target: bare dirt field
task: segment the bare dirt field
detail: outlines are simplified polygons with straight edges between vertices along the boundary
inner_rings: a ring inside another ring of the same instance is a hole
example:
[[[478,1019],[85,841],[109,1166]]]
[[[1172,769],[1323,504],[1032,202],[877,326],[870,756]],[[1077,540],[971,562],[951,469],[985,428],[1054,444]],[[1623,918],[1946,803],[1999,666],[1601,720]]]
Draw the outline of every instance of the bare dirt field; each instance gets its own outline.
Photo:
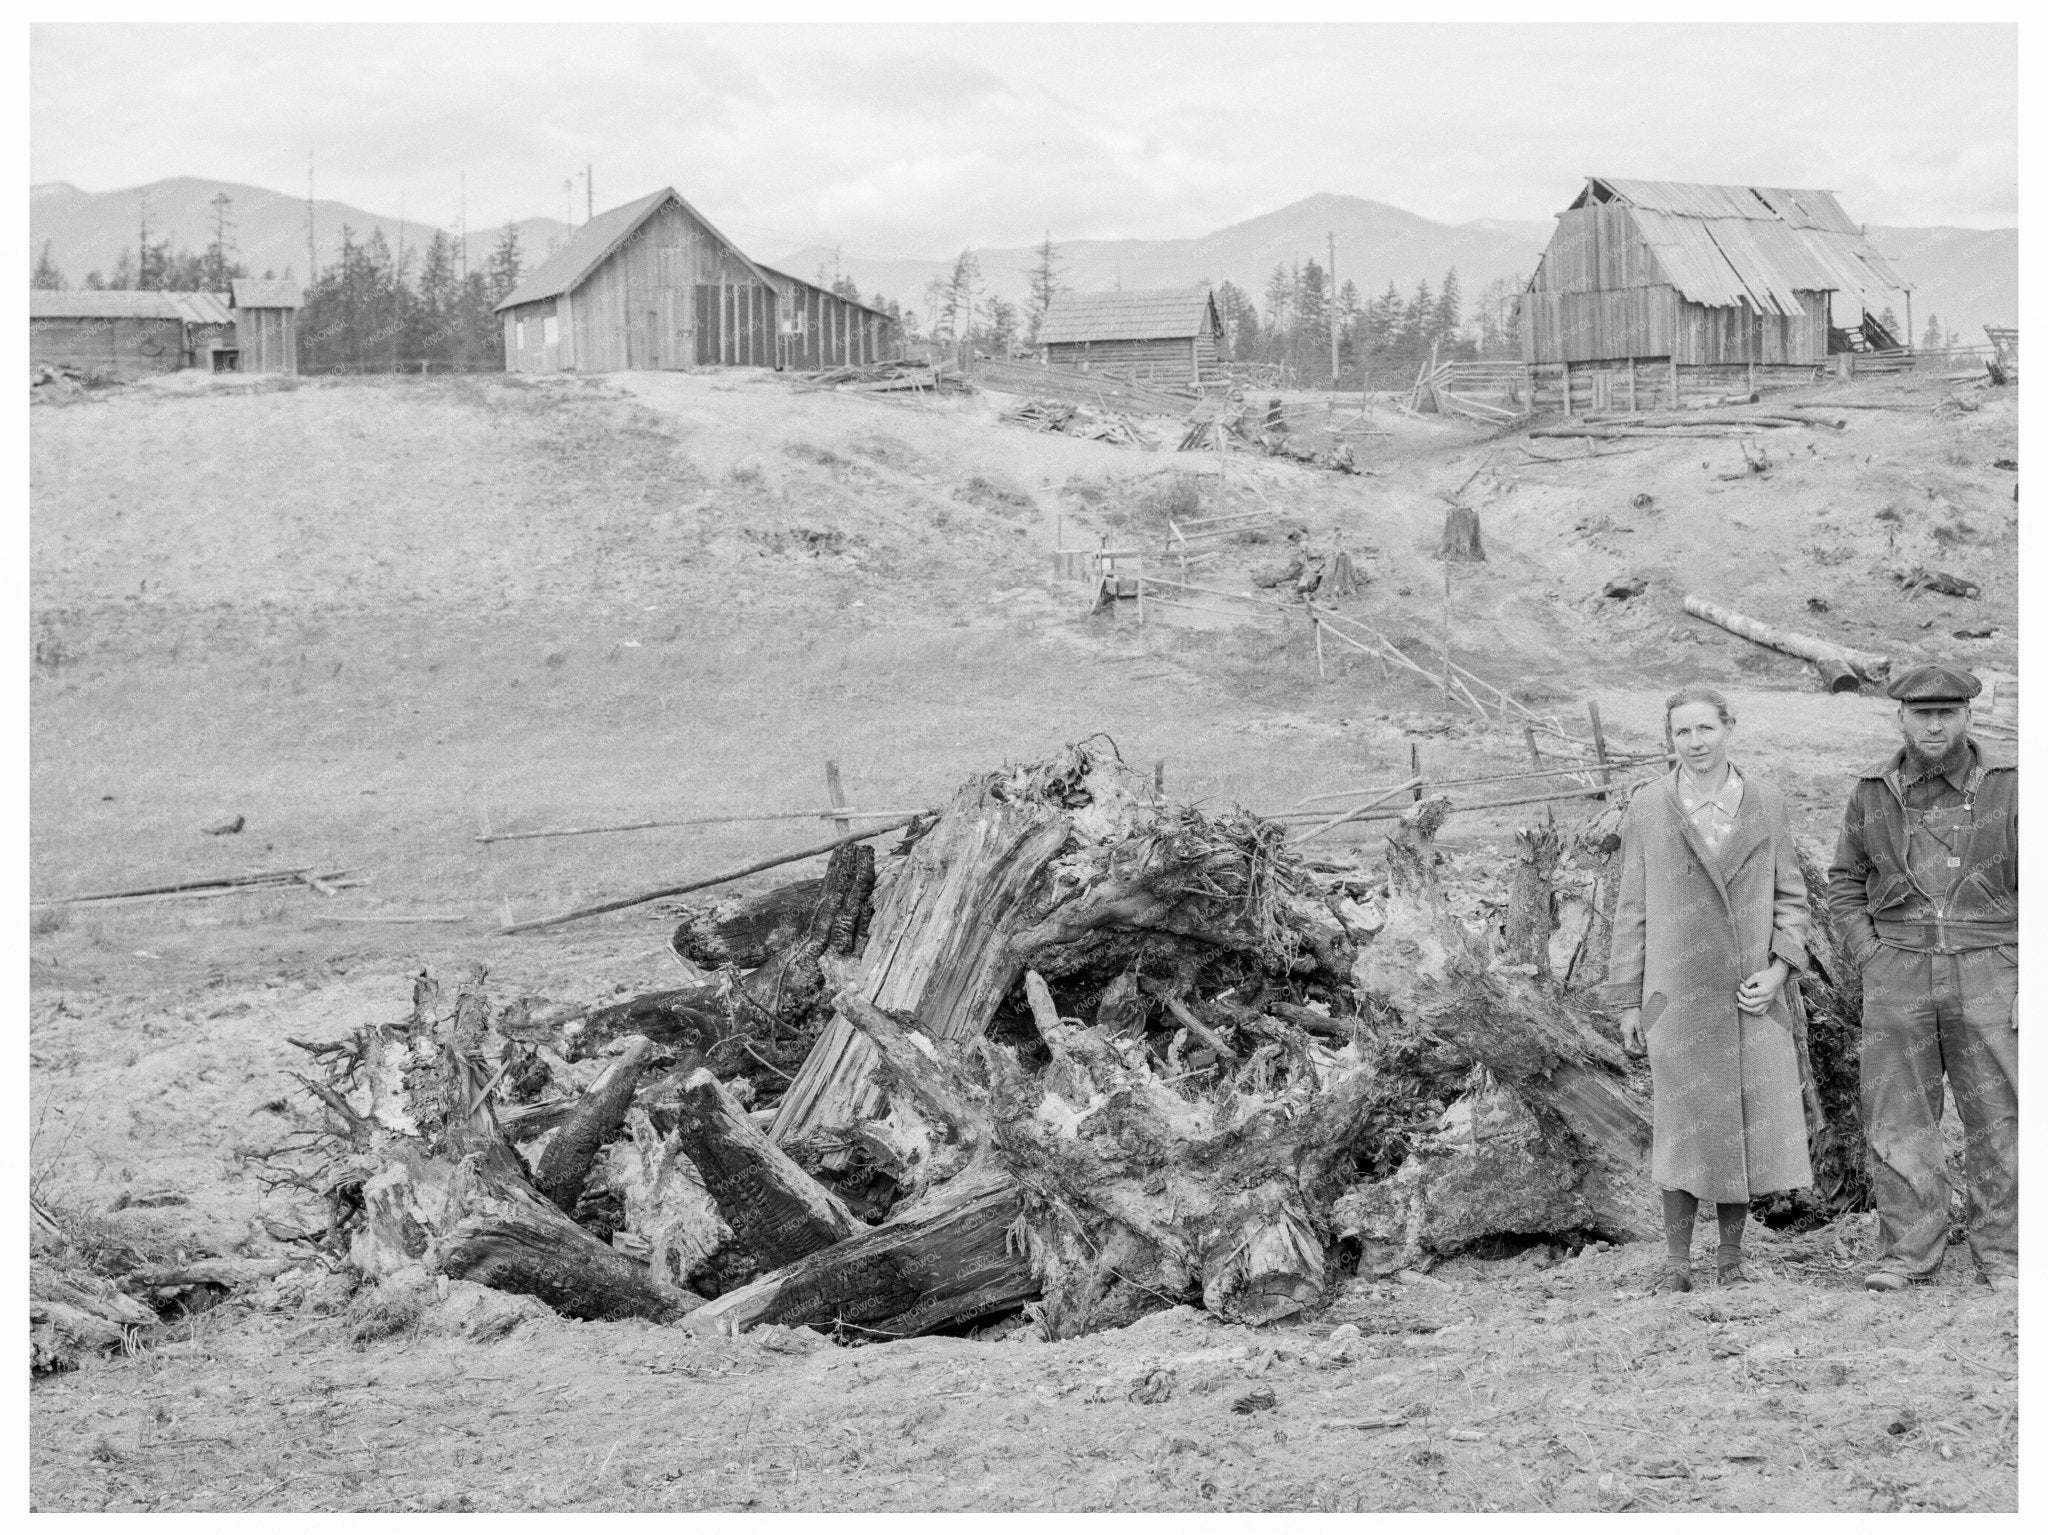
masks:
[[[1852,776],[1896,739],[1884,699],[1820,693],[1809,669],[1683,615],[1687,591],[1874,651],[2017,672],[2017,590],[2014,392],[1898,382],[1813,389],[1811,398],[1902,407],[1843,411],[1845,430],[1761,433],[1774,467],[1749,475],[1733,440],[1582,445],[1381,414],[1362,475],[1041,435],[1000,419],[1000,394],[902,405],[735,372],[580,379],[383,380],[121,388],[32,412],[31,899],[30,982],[34,1181],[47,1204],[154,1252],[257,1256],[282,1250],[263,1223],[302,1216],[255,1177],[256,1160],[303,1116],[291,1044],[406,1010],[413,975],[490,968],[494,989],[581,1000],[677,984],[669,903],[510,939],[499,923],[687,879],[825,839],[828,821],[752,822],[480,846],[479,825],[505,830],[818,808],[829,756],[856,808],[927,808],[972,772],[1103,732],[1179,799],[1277,812],[1312,794],[1405,778],[1414,744],[1435,776],[1519,769],[1526,745],[1354,655],[1317,658],[1301,622],[1234,625],[1168,611],[1086,613],[1086,588],[1049,574],[1054,544],[1159,543],[1169,511],[1268,505],[1317,548],[1350,550],[1366,583],[1337,604],[1427,657],[1447,626],[1456,660],[1579,732],[1594,699],[1619,750],[1655,748],[1665,692],[1696,677],[1726,688],[1739,715],[1737,758],[1786,787],[1803,835],[1825,850]],[[713,1340],[639,1323],[583,1324],[463,1283],[420,1312],[371,1326],[345,1283],[250,1290],[159,1330],[139,1350],[32,1384],[32,1493],[37,1509],[2010,1509],[2016,1506],[2016,1313],[1953,1248],[1939,1285],[1883,1298],[1855,1287],[1868,1218],[1789,1238],[1751,1227],[1762,1283],[1668,1298],[1644,1294],[1660,1255],[1639,1245],[1456,1258],[1414,1285],[1352,1281],[1311,1321],[1250,1331],[1180,1308],[1119,1332],[1048,1344],[1022,1325],[858,1348],[784,1329]],[[109,905],[64,898],[253,870],[356,870],[347,888]],[[1434,553],[1450,491],[1480,512],[1488,561],[1445,574]],[[1456,817],[1444,846],[1483,863],[1532,809]],[[1283,531],[1227,549],[1193,578],[1231,591],[1288,545]],[[1925,564],[1982,584],[1976,600],[1902,589],[1890,572]],[[1602,586],[1632,573],[1647,589],[1616,600]]]

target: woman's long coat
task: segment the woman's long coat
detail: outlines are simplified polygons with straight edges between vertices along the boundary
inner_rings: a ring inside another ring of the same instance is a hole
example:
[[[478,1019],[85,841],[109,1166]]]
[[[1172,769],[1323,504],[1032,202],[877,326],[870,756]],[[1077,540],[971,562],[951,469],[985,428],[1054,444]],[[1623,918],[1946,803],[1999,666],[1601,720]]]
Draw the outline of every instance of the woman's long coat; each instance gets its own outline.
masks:
[[[1622,821],[1622,864],[1605,995],[1616,1009],[1639,1005],[1653,1079],[1652,1177],[1661,1186],[1717,1202],[1743,1201],[1768,1192],[1811,1186],[1812,1181],[1790,992],[1806,966],[1807,897],[1780,791],[1746,773],[1736,823],[1717,853],[1711,853],[1680,804],[1675,772],[1635,793]],[[1742,980],[1767,967],[1776,956],[1795,973],[1762,1017],[1743,1015],[1735,1003]]]

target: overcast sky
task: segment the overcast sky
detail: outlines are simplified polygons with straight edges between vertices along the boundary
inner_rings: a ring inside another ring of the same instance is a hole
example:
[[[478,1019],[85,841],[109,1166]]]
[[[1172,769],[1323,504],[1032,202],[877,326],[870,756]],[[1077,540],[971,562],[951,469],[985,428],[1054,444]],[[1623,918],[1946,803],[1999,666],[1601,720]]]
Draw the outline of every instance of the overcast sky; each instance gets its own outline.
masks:
[[[907,24],[869,27],[452,27],[38,26],[31,39],[31,177],[104,192],[183,174],[304,192],[308,147],[317,154],[319,193],[377,212],[453,224],[459,173],[467,173],[470,225],[564,211],[563,181],[592,162],[599,209],[670,183],[746,246],[781,251],[816,241],[876,257],[944,257],[966,246],[1026,244],[1048,227],[1060,238],[1195,236],[1323,190],[1378,199],[1442,221],[1548,218],[1589,174],[1835,188],[1855,217],[1874,224],[2017,224],[2017,36],[2012,26],[1710,27],[1571,26],[959,27]]]

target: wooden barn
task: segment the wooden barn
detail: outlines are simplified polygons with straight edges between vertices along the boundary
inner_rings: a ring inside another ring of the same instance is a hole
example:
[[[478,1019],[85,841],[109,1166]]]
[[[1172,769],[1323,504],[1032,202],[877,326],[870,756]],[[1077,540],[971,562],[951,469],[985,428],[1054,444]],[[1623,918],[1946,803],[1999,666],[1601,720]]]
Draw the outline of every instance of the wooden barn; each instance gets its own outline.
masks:
[[[297,374],[296,314],[302,303],[302,292],[295,282],[264,279],[236,279],[231,282],[231,299],[235,322],[236,367],[242,372]]]
[[[120,290],[31,290],[31,363],[67,367],[96,378],[128,380],[189,367],[231,367],[235,346],[235,318],[225,297],[211,293]]]
[[[1809,380],[1829,359],[1832,338],[1903,293],[1901,281],[1828,191],[1627,180],[1593,177],[1564,213],[1522,297],[1523,347],[1539,390],[1570,389],[1573,408],[1631,408],[1673,404],[1685,396]]]
[[[1221,322],[1212,291],[1205,287],[1058,294],[1047,308],[1037,336],[1048,364],[1074,369],[1110,373],[1134,382],[1195,386],[1218,373]]]
[[[878,309],[843,299],[752,261],[670,188],[592,217],[496,306],[503,320],[507,371],[621,371],[732,365],[773,367],[873,361],[893,355],[895,325]]]

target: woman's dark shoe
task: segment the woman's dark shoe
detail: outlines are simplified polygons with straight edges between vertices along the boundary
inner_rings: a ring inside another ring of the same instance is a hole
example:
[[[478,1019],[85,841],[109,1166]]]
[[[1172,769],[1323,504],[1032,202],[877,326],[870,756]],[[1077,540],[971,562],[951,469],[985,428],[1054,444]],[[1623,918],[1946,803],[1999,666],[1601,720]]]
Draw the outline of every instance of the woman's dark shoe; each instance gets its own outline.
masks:
[[[1737,1259],[1717,1264],[1716,1278],[1718,1287],[1726,1287],[1738,1284],[1748,1284],[1756,1282],[1755,1276],[1748,1271],[1741,1259]]]
[[[1689,1270],[1673,1266],[1665,1269],[1654,1284],[1651,1293],[1683,1293],[1692,1291],[1693,1286]]]

